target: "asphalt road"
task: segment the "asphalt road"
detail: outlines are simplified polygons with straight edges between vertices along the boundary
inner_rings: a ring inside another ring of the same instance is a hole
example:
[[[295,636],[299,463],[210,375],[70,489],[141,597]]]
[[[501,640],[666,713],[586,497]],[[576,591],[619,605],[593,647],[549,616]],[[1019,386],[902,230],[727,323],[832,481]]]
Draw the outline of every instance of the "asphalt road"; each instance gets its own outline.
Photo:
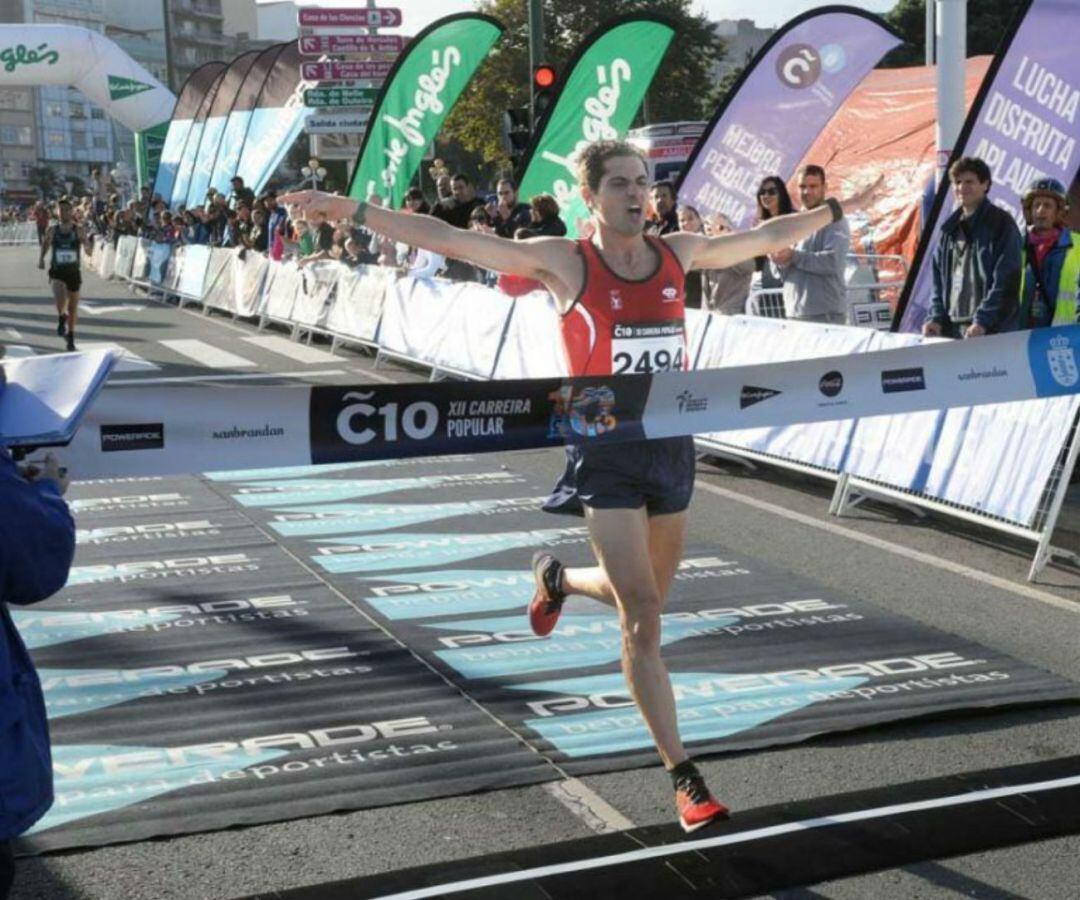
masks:
[[[1077,636],[1080,619],[1080,572],[1054,566],[1034,588],[1024,583],[1031,547],[949,519],[919,518],[893,507],[865,505],[843,520],[827,515],[831,484],[765,467],[750,473],[737,463],[701,464],[689,539],[719,538],[726,547],[814,580],[827,588],[977,642],[1080,682]],[[17,900],[227,898],[587,836],[598,827],[595,814],[575,812],[546,785],[23,859],[13,897]],[[727,755],[702,763],[711,786],[735,810],[1072,755],[1080,742],[1080,706],[1064,704],[913,722],[824,737],[792,747]],[[392,366],[373,370],[371,358],[346,350],[331,358],[321,344],[304,360],[273,331],[259,334],[251,324],[162,305],[87,273],[83,287],[88,309],[78,332],[80,344],[117,343],[132,353],[119,378],[153,378],[297,373],[305,378],[348,382],[425,380],[425,373]],[[1080,837],[1064,837],[1001,850],[923,863],[774,895],[804,898],[913,898],[986,897],[1074,898],[1080,881]],[[54,312],[32,248],[0,248],[0,339],[11,355],[57,351]],[[624,827],[667,823],[672,817],[669,782],[658,768],[581,778],[612,810],[594,802],[591,809]],[[514,466],[553,476],[562,460],[558,452],[515,453]],[[245,364],[222,365],[203,345],[230,352]]]

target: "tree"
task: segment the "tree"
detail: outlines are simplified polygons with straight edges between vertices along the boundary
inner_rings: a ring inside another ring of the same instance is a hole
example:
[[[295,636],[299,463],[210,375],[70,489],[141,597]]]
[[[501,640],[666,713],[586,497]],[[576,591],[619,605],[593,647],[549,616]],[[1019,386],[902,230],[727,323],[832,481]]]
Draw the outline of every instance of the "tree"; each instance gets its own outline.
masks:
[[[979,4],[969,4],[967,19],[967,55],[971,56],[995,53],[1017,11],[1017,0],[980,0]],[[888,54],[881,65],[886,68],[919,65],[925,62],[925,0],[899,0],[884,18],[887,22],[901,33],[907,43]]]
[[[654,12],[668,16],[676,23],[676,34],[642,105],[652,122],[710,118],[712,111],[709,101],[712,92],[702,87],[711,85],[710,68],[723,57],[723,45],[706,16],[690,14],[691,0],[614,0],[601,4],[579,0],[544,0],[545,62],[553,64],[561,78],[576,47],[598,26],[613,17],[633,12]],[[529,95],[528,20],[526,0],[479,0],[478,11],[493,15],[507,27],[504,37],[498,42],[445,123],[442,137],[489,164],[488,169],[505,169],[510,164],[501,139],[500,124],[503,110],[528,104]]]

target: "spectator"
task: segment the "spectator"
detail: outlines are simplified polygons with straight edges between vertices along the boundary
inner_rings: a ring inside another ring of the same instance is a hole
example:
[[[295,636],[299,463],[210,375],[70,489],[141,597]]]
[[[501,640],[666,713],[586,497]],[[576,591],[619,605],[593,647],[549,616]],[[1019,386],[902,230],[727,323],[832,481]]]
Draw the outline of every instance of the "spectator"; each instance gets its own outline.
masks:
[[[272,190],[268,190],[264,192],[262,199],[267,216],[266,228],[269,235],[275,234],[279,229],[281,225],[288,217],[287,211],[283,205],[278,204],[276,192]]]
[[[567,229],[565,224],[560,217],[560,210],[555,197],[550,194],[543,193],[534,196],[530,202],[530,223],[527,229],[528,233],[526,237],[546,236],[561,237],[566,235]],[[516,231],[515,239],[519,238]]]
[[[952,165],[949,174],[958,208],[942,223],[940,238],[934,254],[928,319],[923,324],[923,334],[960,338],[1017,330],[1018,322],[1018,298],[1021,269],[1022,239],[1012,216],[991,202],[987,196],[993,183],[990,169],[982,159],[964,156]]]
[[[784,306],[787,318],[816,322],[842,324],[846,322],[848,306],[844,273],[850,242],[850,230],[847,219],[843,218],[815,232],[792,247],[775,252],[771,258],[778,267],[784,280]],[[799,174],[799,192],[804,211],[816,209],[826,201],[826,171],[818,165],[806,165]]]
[[[722,315],[733,315],[745,313],[752,280],[755,270],[755,260],[746,260],[726,269],[708,270],[704,271],[702,280],[704,309]],[[722,214],[716,214],[705,221],[705,233],[709,236],[716,236],[734,232],[730,218]]]
[[[50,215],[48,209],[43,201],[38,201],[35,205],[33,211],[33,219],[35,223],[37,232],[39,246],[43,243],[50,219]]]
[[[301,259],[315,252],[314,234],[308,222],[304,219],[298,219],[293,222],[294,228],[294,239],[292,243],[295,249],[296,255]]]
[[[225,222],[225,226],[221,234],[220,242],[211,241],[217,246],[227,248],[231,248],[242,246],[238,233],[239,215],[235,209],[227,209],[224,214]]]
[[[334,227],[327,222],[324,213],[316,211],[310,214],[309,225],[313,249],[307,254],[302,253],[299,262],[301,266],[309,263],[332,258],[332,252],[334,245]]]
[[[241,176],[237,175],[231,179],[232,190],[229,196],[227,205],[232,209],[236,209],[242,203],[251,208],[255,202],[255,195],[253,190],[245,186],[244,180]]]
[[[685,273],[684,301],[686,308],[702,308],[703,278],[704,272],[700,270],[695,270]],[[687,206],[679,207],[677,214],[679,231],[691,233],[704,234],[704,224],[696,208]]]
[[[756,194],[758,217],[758,223],[766,221],[772,218],[794,212],[793,204],[783,180],[776,176],[767,176],[762,181]],[[780,272],[767,256],[755,257],[755,273],[752,283],[752,291],[776,290],[783,287],[783,280]]]
[[[453,181],[451,177],[448,173],[442,173],[436,179],[436,195],[437,193],[436,207],[442,206],[448,209],[453,207],[454,203],[453,190]]]
[[[660,180],[653,184],[650,191],[652,203],[654,207],[655,213],[646,227],[646,233],[659,236],[677,232],[679,227],[675,190],[673,184],[667,180]]]
[[[236,219],[234,227],[233,246],[250,249],[252,245],[252,232],[255,226],[252,208],[245,203],[239,203],[236,208]]]
[[[270,232],[267,224],[268,216],[265,208],[260,208],[253,211],[252,216],[252,226],[248,236],[248,246],[254,251],[264,254],[269,252]]]
[[[1026,233],[1024,266],[1021,273],[1018,327],[1022,329],[1075,323],[1077,319],[1076,291],[1080,277],[1080,238],[1065,225],[1068,201],[1064,186],[1054,178],[1041,178],[1031,183],[1023,198],[1023,210],[1028,227]]]
[[[172,245],[180,242],[180,234],[175,224],[173,215],[169,211],[164,211],[159,214],[160,224],[155,228],[153,238],[154,242]]]
[[[420,188],[415,186],[408,189],[404,198],[404,208],[409,211],[418,214],[429,214],[431,210]]]
[[[519,228],[529,227],[531,223],[530,206],[519,201],[517,187],[511,179],[501,179],[496,186],[496,202],[488,207],[489,212],[494,226],[494,231],[499,237],[512,238]]]
[[[441,201],[432,212],[433,216],[459,229],[469,229],[473,210],[483,206],[483,202],[475,196],[475,188],[470,178],[461,172],[451,178],[452,196],[452,204],[448,205]],[[449,259],[446,266],[446,273],[448,278],[462,281],[475,280],[476,272],[474,267],[464,261]]]
[[[13,841],[41,818],[53,803],[52,763],[45,707],[39,679],[30,657],[14,625],[8,604],[25,605],[43,601],[62,587],[67,579],[75,547],[75,526],[62,496],[68,481],[52,455],[46,455],[43,467],[17,467],[6,448],[0,448],[0,539],[0,696],[4,697],[2,710],[5,726],[0,732],[0,898],[7,897],[15,876]],[[0,393],[3,389],[3,371],[0,367]]]

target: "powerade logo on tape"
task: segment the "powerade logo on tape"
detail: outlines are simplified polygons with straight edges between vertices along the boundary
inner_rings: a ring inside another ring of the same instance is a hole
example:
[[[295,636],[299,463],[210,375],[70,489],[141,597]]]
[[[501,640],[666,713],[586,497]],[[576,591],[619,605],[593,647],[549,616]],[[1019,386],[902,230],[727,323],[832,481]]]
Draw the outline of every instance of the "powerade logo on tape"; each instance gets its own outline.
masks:
[[[526,480],[517,474],[501,472],[469,473],[375,480],[319,479],[291,479],[262,481],[238,489],[231,497],[245,507],[270,507],[330,503],[381,494],[435,487],[466,487],[520,483]]]
[[[1080,368],[1076,356],[1076,349],[1080,344],[1080,329],[1076,325],[1064,328],[1052,328],[1034,329],[1029,332],[1028,345],[1028,355],[1031,372],[1038,397],[1057,396],[1075,393],[1080,377]]]
[[[149,670],[140,676],[138,670],[88,670],[40,669],[39,673],[48,717],[52,720],[118,705],[137,699],[165,694],[176,688],[185,688],[223,678],[228,673],[223,669],[208,669],[200,671],[190,671],[180,666],[164,666]]]
[[[125,584],[140,581],[184,578],[258,571],[258,559],[249,557],[243,553],[197,556],[160,560],[136,561],[120,563],[115,565],[107,564],[71,567],[66,587],[114,582]]]
[[[11,610],[12,617],[26,646],[31,649],[95,637],[105,634],[121,633],[149,625],[160,625],[180,619],[179,613],[166,613],[147,610],[126,610],[94,613],[29,611]]]
[[[427,573],[393,574],[379,575],[377,581],[385,583],[371,589],[363,601],[390,620],[407,620],[447,615],[524,609],[535,591],[534,577],[529,570],[516,571],[483,569],[479,570],[441,570]]]
[[[671,679],[681,736],[686,743],[720,739],[739,734],[828,698],[831,693],[857,688],[869,679],[862,677],[832,677],[821,675],[814,679],[781,678],[772,673],[739,675],[704,672],[671,672]],[[641,715],[630,698],[621,673],[509,686],[513,690],[550,693],[557,696],[527,704],[538,717],[526,719],[524,724],[559,751],[573,758],[596,756],[651,747],[653,742]]]
[[[337,504],[307,507],[292,507],[289,512],[278,514],[268,523],[273,530],[284,537],[306,537],[357,532],[382,532],[392,528],[401,528],[456,517],[538,510],[546,497],[468,501],[434,504],[408,504],[388,505],[366,504]]]
[[[587,541],[588,529],[584,526],[568,528],[481,534],[441,533],[404,533],[385,536],[380,540],[341,538],[329,541],[327,546],[320,546],[312,560],[326,571],[333,574],[422,568],[428,566],[445,565],[509,550],[540,545],[550,547],[568,544],[579,544]]]
[[[781,391],[767,388],[752,386],[743,386],[740,395],[740,409],[744,409],[751,406],[764,401],[781,394]]]
[[[924,370],[922,367],[892,370],[886,370],[881,373],[881,383],[883,393],[890,393],[925,390],[926,386]]]
[[[100,425],[101,452],[107,452],[155,449],[162,449],[164,445],[164,423],[151,423],[153,424],[111,425]]]

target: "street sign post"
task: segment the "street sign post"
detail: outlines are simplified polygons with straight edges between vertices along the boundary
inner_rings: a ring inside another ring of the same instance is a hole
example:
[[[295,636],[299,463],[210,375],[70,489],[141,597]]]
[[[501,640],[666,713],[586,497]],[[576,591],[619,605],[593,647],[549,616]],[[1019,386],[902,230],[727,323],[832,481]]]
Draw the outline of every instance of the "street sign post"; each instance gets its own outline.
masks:
[[[361,88],[341,86],[308,89],[304,93],[305,106],[317,108],[338,107],[371,107],[377,98],[380,88]]]
[[[302,27],[335,28],[380,28],[401,26],[402,20],[401,10],[396,8],[321,8],[306,7],[298,9],[298,25]]]
[[[326,112],[314,113],[308,116],[305,125],[305,129],[308,134],[338,134],[361,133],[366,130],[370,117],[370,110],[357,111],[353,110],[332,110]]]
[[[404,46],[404,38],[399,35],[382,35],[350,34],[348,35],[321,35],[303,36],[299,38],[299,50],[302,55],[316,56],[326,54],[377,54],[382,55],[400,53]]]
[[[383,79],[390,73],[393,63],[384,61],[329,61],[301,63],[301,77],[306,81],[367,81]]]

